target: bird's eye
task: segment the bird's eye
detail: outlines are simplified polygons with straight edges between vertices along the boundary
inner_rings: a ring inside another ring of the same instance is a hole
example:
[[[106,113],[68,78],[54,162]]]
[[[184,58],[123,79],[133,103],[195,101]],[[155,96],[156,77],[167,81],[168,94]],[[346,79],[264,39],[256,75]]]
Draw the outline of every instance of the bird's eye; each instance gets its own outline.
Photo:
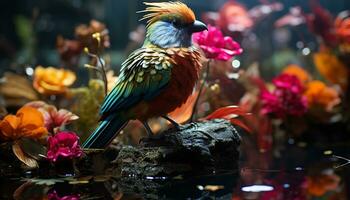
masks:
[[[171,23],[175,26],[179,26],[180,24],[179,20],[174,19],[170,21],[172,22]]]

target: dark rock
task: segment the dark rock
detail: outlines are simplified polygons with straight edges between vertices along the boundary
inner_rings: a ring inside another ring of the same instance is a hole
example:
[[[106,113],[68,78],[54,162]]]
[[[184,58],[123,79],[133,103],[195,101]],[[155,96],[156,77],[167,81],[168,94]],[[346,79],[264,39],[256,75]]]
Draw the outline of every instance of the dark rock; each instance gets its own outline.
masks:
[[[240,136],[236,128],[227,121],[218,119],[211,121],[193,123],[181,126],[179,130],[172,129],[151,138],[144,139],[141,143],[141,147],[126,146],[122,148],[114,163],[117,167],[113,170],[113,174],[124,176],[134,176],[138,177],[157,176],[175,176],[180,174],[187,175],[194,175],[211,174],[214,172],[230,170],[231,171],[238,168]]]
[[[105,150],[92,150],[86,151],[86,156],[81,159],[77,159],[71,164],[65,166],[70,174],[74,174],[79,176],[100,175],[110,175],[114,177],[154,177],[158,176],[171,177],[179,175],[197,175],[210,174],[221,171],[233,171],[238,168],[239,151],[240,137],[236,128],[227,121],[223,120],[212,120],[214,121],[198,122],[181,126],[179,130],[172,129],[150,138],[143,139],[140,145],[136,147],[130,146],[121,146],[112,145]],[[55,167],[49,162],[44,159],[38,162],[40,167],[29,172],[13,154],[9,145],[4,145],[0,147],[5,152],[10,152],[0,156],[0,176],[18,177],[24,174],[42,177],[56,177],[60,175],[59,166]]]

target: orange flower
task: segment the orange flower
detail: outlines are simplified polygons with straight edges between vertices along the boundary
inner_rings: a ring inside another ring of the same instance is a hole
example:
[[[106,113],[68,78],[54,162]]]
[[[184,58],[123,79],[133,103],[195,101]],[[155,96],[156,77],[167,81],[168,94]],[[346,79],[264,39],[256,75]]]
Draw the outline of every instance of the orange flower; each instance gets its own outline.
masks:
[[[309,81],[310,81],[310,76],[308,72],[301,67],[297,65],[293,64],[289,65],[284,69],[282,73],[283,73],[296,76],[304,85]]]
[[[350,12],[348,11],[347,11],[340,12],[335,21],[335,31],[341,43],[350,43]]]
[[[326,111],[331,111],[334,106],[340,103],[340,100],[338,92],[334,89],[330,87],[327,87],[323,82],[315,80],[308,83],[307,89],[304,94],[307,98],[309,106],[316,105],[316,106],[320,106],[326,109]]]
[[[79,117],[71,112],[65,109],[57,109],[55,106],[44,103],[46,102],[40,101],[35,101],[28,103],[24,106],[28,106],[36,109],[41,112],[44,118],[45,128],[46,126],[47,130],[53,133],[57,131],[62,127],[70,123],[75,120],[79,119]]]
[[[308,193],[314,196],[323,196],[326,192],[331,191],[335,191],[339,186],[340,180],[341,180],[339,176],[335,174],[329,174],[331,175],[325,174],[320,174],[322,175],[314,176],[310,176],[306,178],[306,182],[307,190]]]
[[[33,86],[39,93],[44,94],[50,95],[57,94],[62,94],[66,92],[67,91],[67,87],[71,86],[75,81],[76,80],[76,76],[72,71],[61,69],[57,69],[52,67],[44,68],[41,66],[39,66],[35,69]]]
[[[0,138],[7,141],[12,141],[17,140],[23,137],[26,137],[34,139],[38,139],[44,136],[48,133],[47,129],[45,128],[44,119],[43,115],[36,108],[25,106],[18,110],[16,115],[7,115],[0,123]]]
[[[314,54],[314,62],[317,68],[321,75],[329,81],[334,84],[340,85],[344,90],[347,86],[347,80],[348,72],[346,66],[334,55],[328,52],[320,52]]]

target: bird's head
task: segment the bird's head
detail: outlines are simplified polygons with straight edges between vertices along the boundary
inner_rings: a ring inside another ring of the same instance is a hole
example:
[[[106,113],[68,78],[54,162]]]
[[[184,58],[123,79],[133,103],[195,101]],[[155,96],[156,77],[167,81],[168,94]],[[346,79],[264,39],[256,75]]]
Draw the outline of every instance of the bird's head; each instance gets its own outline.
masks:
[[[144,45],[148,45],[150,44],[158,46],[162,48],[181,47],[187,47],[191,46],[191,39],[192,33],[199,32],[207,29],[206,25],[201,22],[196,20],[194,13],[189,7],[183,3],[179,2],[154,2],[152,3],[144,3],[147,7],[144,11],[140,11],[146,13],[141,20],[147,20],[147,30],[146,37]]]

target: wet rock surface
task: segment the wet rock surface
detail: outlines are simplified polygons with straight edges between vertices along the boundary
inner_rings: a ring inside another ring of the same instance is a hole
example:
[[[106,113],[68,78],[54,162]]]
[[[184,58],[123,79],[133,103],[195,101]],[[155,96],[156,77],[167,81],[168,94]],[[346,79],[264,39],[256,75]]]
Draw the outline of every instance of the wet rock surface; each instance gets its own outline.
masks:
[[[48,191],[55,191],[63,195],[82,194],[84,198],[94,197],[98,199],[109,199],[120,197],[134,199],[185,199],[190,197],[196,199],[227,199],[231,197],[232,189],[238,179],[238,172],[239,146],[240,142],[239,129],[224,120],[202,121],[181,126],[180,130],[172,129],[150,138],[143,139],[140,145],[135,147],[129,146],[112,145],[105,150],[94,150],[86,151],[86,155],[81,159],[53,164],[45,160],[39,161],[39,169],[26,170],[18,160],[14,166],[1,167],[0,176],[6,174],[10,177],[17,177],[15,186],[21,189],[13,188],[15,194],[31,196],[38,194],[38,188],[44,193],[40,194],[45,196]],[[10,145],[6,150],[10,153],[2,155],[0,164],[6,166],[12,160],[16,160],[11,152]],[[207,185],[218,185],[221,189],[214,192],[198,189]],[[49,182],[50,186],[41,185]],[[76,176],[66,176],[68,174]],[[225,173],[221,174],[222,169]]]
[[[193,123],[181,126],[179,130],[173,129],[169,130],[151,138],[147,138],[142,141],[140,147],[124,146],[119,153],[117,158],[112,163],[117,167],[113,170],[113,174],[124,176],[146,177],[163,176],[167,177],[180,175],[197,175],[210,174],[217,171],[236,170],[238,166],[240,137],[237,129],[227,121],[223,120],[213,120],[211,121]]]
[[[73,161],[65,162],[58,162],[54,165],[43,158],[39,163],[39,168],[30,170],[30,174],[41,177],[60,177],[66,174],[71,174],[79,176],[102,175],[106,175],[116,177],[140,178],[153,177],[174,177],[180,175],[189,176],[206,175],[221,171],[235,171],[238,167],[240,136],[239,129],[224,120],[211,120],[213,121],[197,122],[180,126],[179,130],[175,129],[171,129],[150,138],[146,138],[142,140],[139,146],[130,146],[112,145],[105,150],[91,151],[86,151],[84,158]],[[1,156],[1,165],[0,176],[17,177],[28,173],[28,169],[15,158],[9,146],[5,148],[8,153]]]

